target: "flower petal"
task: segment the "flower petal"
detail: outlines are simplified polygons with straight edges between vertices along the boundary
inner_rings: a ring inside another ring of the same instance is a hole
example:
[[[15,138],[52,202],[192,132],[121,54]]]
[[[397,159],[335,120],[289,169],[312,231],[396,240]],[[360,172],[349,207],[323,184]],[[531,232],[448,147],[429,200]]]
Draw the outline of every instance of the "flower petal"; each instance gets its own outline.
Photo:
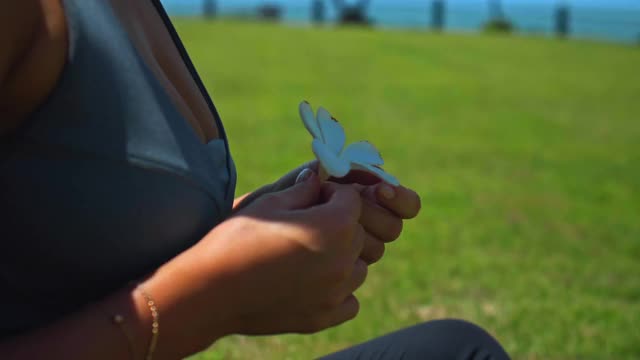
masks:
[[[317,121],[323,136],[323,141],[337,156],[341,153],[346,141],[346,136],[344,130],[337,120],[333,118],[327,110],[321,107],[317,110]]]
[[[367,164],[374,165],[383,165],[384,162],[379,152],[374,145],[366,141],[361,141],[348,145],[342,154],[344,158],[351,162]]]
[[[299,110],[300,116],[306,128],[309,132],[314,138],[322,139],[322,134],[317,122],[317,120],[313,112],[311,105],[308,102],[304,101],[299,104]]]
[[[400,184],[398,180],[393,176],[382,169],[378,167],[370,165],[364,164],[352,163],[351,166],[353,169],[365,171],[373,174],[377,176],[382,180],[394,186],[399,186]]]
[[[314,153],[324,169],[332,176],[337,177],[342,177],[348,174],[350,170],[349,162],[345,160],[338,157],[328,146],[317,139],[312,140],[312,148]]]

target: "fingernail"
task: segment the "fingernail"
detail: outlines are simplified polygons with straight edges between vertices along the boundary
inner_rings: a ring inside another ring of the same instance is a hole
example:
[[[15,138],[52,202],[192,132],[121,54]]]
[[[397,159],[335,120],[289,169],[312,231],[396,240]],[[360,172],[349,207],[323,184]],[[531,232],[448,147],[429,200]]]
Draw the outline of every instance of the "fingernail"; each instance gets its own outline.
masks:
[[[380,186],[380,190],[379,191],[382,196],[386,199],[388,200],[392,200],[395,196],[396,195],[395,191],[391,186],[384,184]]]
[[[295,183],[297,184],[305,181],[309,179],[313,175],[313,171],[307,168],[306,168],[302,170],[297,177]]]

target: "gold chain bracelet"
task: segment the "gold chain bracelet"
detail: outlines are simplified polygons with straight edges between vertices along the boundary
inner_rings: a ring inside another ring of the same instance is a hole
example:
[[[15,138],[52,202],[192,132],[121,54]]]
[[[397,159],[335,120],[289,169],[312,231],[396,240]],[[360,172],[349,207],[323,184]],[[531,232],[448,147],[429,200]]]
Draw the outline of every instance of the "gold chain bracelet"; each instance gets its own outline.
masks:
[[[155,301],[149,293],[143,288],[141,284],[138,284],[133,290],[139,290],[146,302],[146,304],[151,312],[152,318],[151,337],[146,355],[145,356],[145,360],[152,360],[157,345],[159,333],[159,312]],[[121,313],[108,316],[113,324],[120,328],[121,332],[126,338],[131,359],[135,359],[134,338],[127,327],[125,318]]]
[[[151,295],[138,283],[137,290],[138,288],[145,299],[150,310],[152,315],[152,327],[151,331],[152,333],[147,353],[145,357],[146,360],[152,360],[152,358],[156,348],[159,334],[159,313],[155,302]]]

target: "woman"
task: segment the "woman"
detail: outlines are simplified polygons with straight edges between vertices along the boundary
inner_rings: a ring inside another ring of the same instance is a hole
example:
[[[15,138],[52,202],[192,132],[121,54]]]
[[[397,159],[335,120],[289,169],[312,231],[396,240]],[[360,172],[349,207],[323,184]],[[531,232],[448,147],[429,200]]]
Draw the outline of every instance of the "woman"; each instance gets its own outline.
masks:
[[[234,200],[235,172],[220,119],[158,0],[21,0],[0,4],[0,133],[2,137],[0,188],[3,224],[0,245],[0,359],[128,359],[174,359],[196,353],[228,334],[313,333],[355,318],[360,308],[353,292],[364,283],[369,266],[382,258],[385,244],[399,237],[403,220],[416,216],[421,205],[418,196],[409,189],[381,184],[367,186],[319,182],[312,162],[247,196]],[[461,321],[442,321],[416,326],[329,356],[333,358],[374,357],[384,353],[390,357],[444,358],[489,356],[507,358],[502,348],[482,330]]]

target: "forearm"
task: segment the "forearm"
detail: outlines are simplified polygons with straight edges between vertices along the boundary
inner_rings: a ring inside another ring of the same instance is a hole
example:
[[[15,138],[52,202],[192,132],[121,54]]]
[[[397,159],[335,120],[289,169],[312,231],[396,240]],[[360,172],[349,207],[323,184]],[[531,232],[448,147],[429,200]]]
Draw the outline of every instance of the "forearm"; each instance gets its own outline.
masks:
[[[138,288],[131,286],[111,295],[102,301],[90,305],[50,325],[30,333],[0,341],[0,359],[143,359],[149,348],[153,320],[147,301]],[[223,318],[227,312],[228,303],[222,304],[224,297],[210,299],[205,305],[193,295],[204,282],[197,273],[197,267],[192,264],[187,251],[163,266],[146,279],[140,286],[154,298],[158,310],[160,330],[154,360],[182,358],[205,348],[215,341],[231,332],[227,327],[228,322]],[[212,321],[205,330],[201,328],[202,309],[206,309],[210,319],[214,309],[220,309],[220,321]],[[120,315],[124,319],[123,328],[113,322],[114,315]],[[208,289],[214,288],[216,279],[210,279],[207,284]],[[219,289],[220,294],[224,294],[225,290]]]
[[[57,322],[31,333],[7,339],[0,344],[0,358],[5,359],[125,359],[131,358],[129,345],[139,359],[144,350],[144,343],[150,339],[151,331],[150,313],[143,299],[138,299],[135,293],[129,289],[120,291],[99,303],[92,304],[81,310]],[[125,335],[111,320],[111,314],[121,314],[126,321],[125,325],[135,341],[130,344]],[[146,334],[142,329],[148,329],[150,333]]]

